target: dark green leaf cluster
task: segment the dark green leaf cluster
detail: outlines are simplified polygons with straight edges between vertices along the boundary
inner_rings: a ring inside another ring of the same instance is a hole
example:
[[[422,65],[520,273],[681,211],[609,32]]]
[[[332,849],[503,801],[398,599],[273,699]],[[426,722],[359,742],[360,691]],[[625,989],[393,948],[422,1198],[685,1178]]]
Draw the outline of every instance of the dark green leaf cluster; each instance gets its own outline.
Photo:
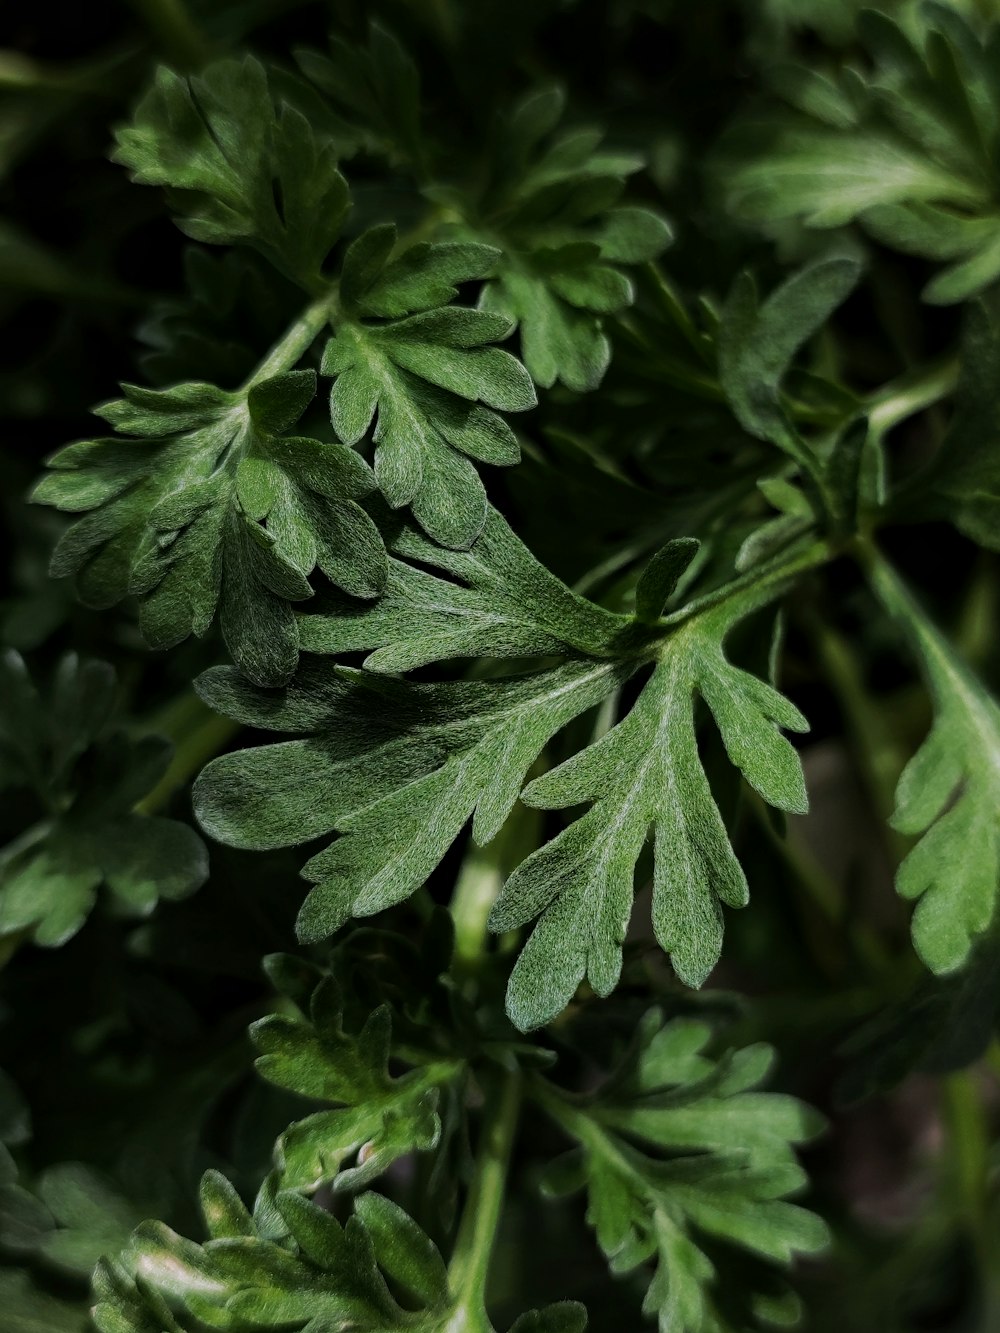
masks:
[[[336,1110],[320,1111],[291,1125],[277,1142],[275,1164],[282,1188],[312,1192],[328,1182],[338,1189],[356,1189],[383,1173],[393,1162],[407,1154],[437,1148],[442,1134],[438,1106],[441,1094],[464,1072],[461,1058],[435,1058],[432,1050],[420,1064],[397,1077],[389,1072],[393,1015],[386,1002],[369,1014],[358,1032],[345,1031],[342,994],[335,977],[286,956],[274,956],[266,962],[269,974],[280,990],[305,1008],[301,1018],[275,1014],[256,1023],[251,1030],[259,1073],[270,1082],[315,1101],[340,1104]]]
[[[682,980],[700,986],[720,956],[722,933],[720,902],[743,907],[748,891],[702,768],[695,733],[694,697],[708,703],[732,761],[767,801],[782,809],[804,811],[807,802],[798,758],[777,728],[805,729],[805,719],[777,690],[726,661],[721,645],[734,624],[780,591],[780,584],[739,591],[660,636],[650,627],[698,545],[685,541],[663,551],[643,576],[636,598],[642,621],[607,615],[543,575],[527,597],[521,591],[535,564],[496,514],[470,556],[431,553],[404,533],[400,547],[469,582],[453,585],[400,564],[399,588],[363,616],[318,617],[307,642],[312,649],[376,648],[369,662],[380,674],[310,660],[280,695],[252,689],[235,671],[210,672],[200,682],[201,695],[214,709],[253,726],[295,733],[301,738],[226,755],[207,767],[195,788],[199,819],[216,838],[247,848],[286,846],[335,831],[341,836],[307,863],[303,873],[316,884],[298,917],[300,939],[323,940],[353,916],[370,915],[399,903],[423,885],[471,817],[473,842],[485,846],[500,832],[544,746],[579,716],[612,696],[647,662],[655,667],[629,714],[596,742],[524,789],[523,800],[546,809],[593,803],[593,809],[528,858],[509,880],[490,914],[493,930],[508,931],[544,914],[511,977],[507,1009],[522,1031],[542,1025],[562,1011],[585,975],[598,994],[608,995],[618,980],[637,860],[650,829],[656,832],[653,928]],[[413,684],[381,675],[471,651],[493,658],[563,651],[564,662],[503,679]]]
[[[339,234],[349,203],[348,188],[338,169],[335,145],[290,100],[274,95],[264,66],[252,56],[215,62],[199,75],[187,77],[162,67],[153,86],[138,106],[132,123],[118,132],[115,157],[141,184],[167,186],[187,235],[205,243],[249,243],[306,291],[320,292],[324,262]]]
[[[878,242],[947,265],[926,284],[923,298],[938,305],[961,301],[989,286],[1000,273],[1000,218],[996,163],[1000,139],[1000,71],[995,30],[980,34],[948,3],[925,3],[915,6],[910,21],[870,9],[861,14],[857,28],[866,58],[862,67],[850,62],[835,76],[811,65],[780,65],[772,78],[775,90],[787,107],[736,128],[720,170],[732,212],[750,222],[771,226],[796,217],[810,227],[829,228],[857,220]]]
[[[160,899],[182,899],[200,887],[208,873],[206,850],[194,831],[180,822],[134,809],[164,775],[171,758],[171,745],[157,736],[130,737],[117,720],[115,671],[104,662],[81,662],[72,654],[62,659],[46,696],[37,691],[20,656],[10,650],[0,662],[0,781],[5,789],[29,789],[40,811],[39,820],[0,852],[0,933],[6,936],[24,934],[40,945],[61,946],[81,929],[104,887],[112,910],[136,917],[150,914]]]

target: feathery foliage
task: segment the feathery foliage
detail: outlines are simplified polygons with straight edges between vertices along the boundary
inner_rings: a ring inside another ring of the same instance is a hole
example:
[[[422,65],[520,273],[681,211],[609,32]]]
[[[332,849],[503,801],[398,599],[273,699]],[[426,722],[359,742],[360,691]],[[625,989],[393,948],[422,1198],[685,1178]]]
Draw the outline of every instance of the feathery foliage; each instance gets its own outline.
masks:
[[[996,1331],[997,1136],[1000,746],[996,620],[1000,539],[1000,23],[979,0],[730,0],[687,8],[661,0],[458,0],[224,5],[146,0],[82,16],[22,5],[0,64],[0,407],[6,573],[0,615],[0,1323],[18,1333],[499,1333],[687,1333]]]

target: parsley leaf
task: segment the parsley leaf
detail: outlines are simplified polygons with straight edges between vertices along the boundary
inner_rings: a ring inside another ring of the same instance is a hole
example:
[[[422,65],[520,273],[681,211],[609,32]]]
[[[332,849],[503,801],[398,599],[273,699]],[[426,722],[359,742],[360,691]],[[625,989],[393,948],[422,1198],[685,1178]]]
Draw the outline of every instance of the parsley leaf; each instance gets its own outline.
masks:
[[[359,1195],[346,1225],[294,1192],[279,1193],[276,1200],[277,1217],[287,1230],[287,1242],[272,1239],[263,1218],[252,1218],[231,1185],[217,1173],[208,1173],[202,1184],[202,1207],[211,1238],[202,1246],[187,1240],[159,1223],[145,1223],[137,1230],[121,1262],[102,1262],[97,1271],[95,1322],[101,1333],[186,1333],[207,1324],[235,1332],[296,1327],[311,1333],[338,1328],[379,1333],[408,1329],[416,1333],[442,1333],[460,1327],[491,1333],[493,1328],[483,1312],[449,1289],[449,1276],[438,1249],[418,1225],[396,1204],[375,1192]],[[567,1303],[522,1316],[509,1333],[582,1333],[586,1321],[580,1306]]]
[[[995,185],[995,163],[1000,137],[993,50],[950,5],[927,3],[915,8],[913,25],[870,10],[861,15],[858,31],[874,66],[867,72],[848,66],[836,83],[814,68],[792,66],[778,71],[777,88],[794,109],[736,129],[720,170],[733,212],[750,221],[769,224],[797,217],[814,227],[834,227],[856,219],[878,240],[906,252],[948,264],[924,287],[924,299],[941,305],[963,300],[990,285],[1000,274],[1000,211]]]
[[[255,247],[272,264],[311,294],[318,295],[323,287],[322,267],[339,233],[349,203],[347,185],[337,169],[335,144],[328,138],[318,136],[306,116],[285,99],[275,99],[264,66],[250,55],[213,62],[198,75],[184,76],[162,67],[152,87],[137,107],[132,123],[118,130],[115,160],[128,167],[138,183],[167,186],[171,202],[182,215],[181,227],[192,239],[214,243],[242,242]]]
[[[496,410],[521,411],[536,405],[532,381],[514,356],[493,345],[509,336],[513,324],[503,316],[450,305],[460,283],[482,278],[496,269],[497,251],[479,244],[416,244],[392,260],[397,233],[392,225],[380,225],[361,235],[344,256],[335,336],[326,344],[321,372],[334,378],[330,401],[333,426],[343,443],[353,445],[365,435],[377,413],[375,471],[382,494],[394,509],[410,505],[417,522],[442,546],[470,547],[485,523],[486,494],[470,459],[508,466],[520,458],[514,433]]]
[[[627,622],[575,594],[536,560],[495,509],[489,508],[481,535],[469,551],[444,550],[426,539],[413,525],[402,525],[386,538],[391,557],[388,583],[383,597],[368,605],[326,594],[317,613],[299,617],[300,641],[306,651],[330,655],[362,650],[369,652],[363,663],[368,671],[403,672],[450,658],[484,656],[497,659],[578,651],[603,657],[627,636]]]
[[[932,729],[905,769],[898,784],[893,824],[900,832],[921,838],[898,869],[897,889],[905,898],[919,900],[912,918],[913,943],[919,955],[934,973],[947,974],[964,965],[976,940],[994,920],[1000,883],[1000,830],[996,812],[1000,805],[1000,706],[920,608],[890,565],[879,556],[871,562],[872,585],[888,610],[897,617],[920,660],[935,706]]]
[[[601,701],[635,669],[629,664],[580,660],[512,680],[417,684],[375,677],[320,661],[303,667],[280,696],[256,691],[234,672],[216,669],[200,679],[199,692],[214,709],[254,725],[304,734],[304,738],[236,752],[212,761],[197,780],[194,799],[201,825],[222,842],[249,848],[287,846],[336,831],[344,835],[308,861],[303,872],[315,885],[300,911],[297,928],[302,941],[325,939],[353,916],[369,916],[405,899],[424,883],[471,816],[475,840],[487,843],[500,829],[516,800],[527,773],[548,740],[572,719]]]
[[[522,1030],[543,1026],[563,1009],[585,976],[599,996],[611,993],[620,975],[624,935],[631,915],[634,869],[650,828],[654,833],[655,861],[652,914],[655,933],[682,982],[700,987],[720,956],[723,928],[720,903],[739,908],[748,901],[747,880],[732,850],[699,757],[695,721],[695,695],[705,700],[721,733],[729,757],[763,798],[780,809],[803,812],[808,803],[799,759],[778,728],[805,730],[808,724],[796,708],[770,686],[725,660],[722,643],[727,631],[753,607],[735,602],[678,627],[665,643],[653,673],[629,714],[598,741],[531,783],[521,797],[526,803],[552,809],[592,803],[591,809],[533,854],[510,876],[492,910],[490,924],[495,931],[509,930],[542,916],[510,976],[507,1011]]]
[[[282,1189],[314,1190],[327,1181],[339,1189],[352,1189],[368,1183],[404,1154],[436,1148],[442,1132],[437,1109],[440,1089],[460,1075],[462,1061],[428,1058],[426,1064],[398,1076],[389,1075],[392,1018],[388,1003],[372,1012],[357,1033],[345,1031],[342,995],[334,976],[317,971],[302,1019],[275,1014],[254,1024],[250,1033],[258,1051],[257,1070],[270,1082],[312,1099],[339,1104],[341,1109],[319,1112],[289,1126],[276,1144],[276,1165]],[[284,976],[291,970],[296,994],[302,989],[302,964],[279,956],[268,960],[270,974],[280,987]],[[347,1167],[346,1162],[356,1155],[356,1164]]]
[[[780,580],[725,597],[650,647],[655,628],[589,609],[549,576],[520,610],[512,646],[503,600],[504,583],[516,594],[532,562],[498,518],[472,553],[444,557],[454,573],[464,566],[474,596],[466,598],[479,651],[548,653],[560,637],[572,646],[563,664],[500,680],[410,684],[318,661],[305,664],[281,695],[256,690],[229,670],[210,671],[200,681],[201,696],[218,711],[255,726],[296,732],[305,738],[226,755],[210,763],[195,785],[195,806],[203,828],[222,841],[248,848],[279,847],[337,831],[342,836],[308,862],[303,873],[316,884],[298,917],[300,939],[321,940],[353,916],[371,914],[403,900],[426,880],[471,816],[473,840],[488,843],[504,824],[540,751],[568,722],[604,699],[655,654],[656,667],[630,714],[599,741],[525,789],[526,802],[550,808],[594,801],[592,810],[525,861],[509,879],[491,914],[492,929],[505,931],[545,913],[511,976],[507,1010],[521,1029],[540,1026],[560,1012],[586,974],[600,995],[617,983],[636,861],[651,826],[659,842],[653,912],[657,936],[685,982],[700,986],[718,958],[723,934],[719,899],[737,907],[746,903],[747,884],[727,838],[697,753],[695,695],[708,702],[733,762],[767,801],[785,810],[805,810],[806,797],[798,758],[777,728],[805,729],[803,716],[779,692],[726,661],[721,644],[732,626],[781,589]],[[343,638],[333,617],[309,643],[352,648],[375,645],[390,668],[467,650],[447,628],[457,599],[439,596],[429,575],[411,585],[433,608],[433,618],[417,624],[416,650],[406,640],[411,621],[374,610],[375,635],[359,636],[355,618]],[[652,564],[639,586],[642,612],[652,618],[697,546],[681,542]],[[478,590],[501,616],[486,623]]]
[[[556,132],[566,104],[562,91],[552,88],[529,94],[496,123],[496,136],[487,157],[491,175],[473,203],[461,192],[440,187],[434,192],[465,217],[468,231],[501,246],[502,254],[495,278],[484,287],[480,305],[517,321],[526,366],[537,385],[551,387],[557,380],[578,392],[596,388],[607,370],[611,352],[602,321],[632,303],[634,288],[621,267],[653,259],[669,245],[672,233],[662,218],[648,209],[620,203],[628,177],[644,166],[641,157],[601,148],[602,133],[587,129]]]
[[[81,663],[73,654],[62,659],[47,698],[40,697],[19,655],[9,650],[0,660],[0,779],[5,787],[31,789],[46,813],[35,826],[0,852],[0,934],[27,933],[40,946],[59,947],[79,931],[96,903],[98,889],[105,886],[117,911],[136,916],[149,915],[160,898],[180,899],[194,892],[205,880],[208,869],[205,847],[192,829],[170,818],[132,813],[137,802],[155,787],[171,760],[171,745],[157,736],[133,739],[114,724],[115,678],[112,667],[100,662]]]
[[[706,1052],[712,1033],[705,1023],[681,1019],[666,1024],[654,1009],[642,1019],[631,1054],[598,1092],[575,1099],[538,1080],[539,1100],[578,1146],[571,1156],[554,1161],[544,1182],[552,1194],[587,1189],[589,1221],[614,1273],[628,1273],[652,1258],[657,1266],[645,1296],[644,1313],[658,1317],[661,1333],[716,1333],[796,1322],[800,1304],[791,1292],[777,1287],[761,1263],[732,1283],[726,1280],[727,1247],[738,1246],[764,1261],[786,1264],[796,1255],[820,1252],[828,1243],[826,1227],[818,1217],[786,1199],[807,1183],[791,1148],[814,1137],[822,1122],[794,1098],[758,1090],[773,1061],[773,1050],[760,1044],[714,1059]]]
[[[72,512],[89,511],[65,533],[53,553],[51,571],[56,577],[75,574],[79,594],[87,605],[107,608],[131,592],[140,596],[140,625],[150,646],[164,649],[209,629],[218,611],[227,645],[242,669],[258,683],[277,684],[292,674],[299,649],[291,602],[312,596],[308,576],[316,567],[355,596],[376,597],[384,587],[387,569],[383,542],[374,524],[359,502],[375,491],[374,479],[360,455],[342,445],[280,434],[295,423],[315,394],[315,373],[290,370],[231,393],[197,382],[156,391],[125,385],[125,398],[103,406],[98,413],[133,439],[103,438],[69,445],[56,454],[32,498]]]

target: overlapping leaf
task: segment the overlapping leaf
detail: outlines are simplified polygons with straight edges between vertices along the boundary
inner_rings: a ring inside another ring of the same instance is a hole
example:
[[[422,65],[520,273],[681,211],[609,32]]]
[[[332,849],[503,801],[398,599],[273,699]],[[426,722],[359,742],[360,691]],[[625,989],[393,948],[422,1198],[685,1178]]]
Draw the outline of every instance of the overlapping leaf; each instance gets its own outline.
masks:
[[[299,916],[301,938],[322,939],[354,915],[368,915],[403,900],[426,880],[471,816],[474,841],[487,843],[503,825],[539,752],[562,727],[611,693],[656,653],[655,670],[628,716],[594,745],[528,787],[525,800],[548,808],[593,802],[593,809],[533,855],[510,877],[490,919],[494,930],[507,930],[545,914],[512,974],[508,1010],[520,1028],[536,1027],[558,1014],[585,975],[601,995],[616,985],[636,863],[651,828],[658,844],[654,908],[656,934],[684,981],[699,986],[718,959],[722,934],[720,901],[742,906],[748,893],[698,757],[694,699],[708,702],[733,761],[768,802],[786,810],[804,810],[806,799],[798,758],[777,727],[805,728],[804,718],[777,691],[726,661],[721,643],[732,625],[781,588],[729,598],[665,637],[650,626],[697,544],[676,542],[644,574],[636,600],[645,622],[633,624],[588,606],[551,578],[537,580],[535,597],[521,595],[534,563],[496,516],[469,556],[444,554],[433,563],[468,580],[467,590],[404,569],[397,584],[411,601],[346,621],[318,619],[311,646],[339,649],[376,646],[376,665],[398,668],[468,652],[467,621],[477,651],[494,655],[567,652],[564,664],[501,679],[414,685],[311,660],[280,695],[254,690],[230,671],[210,672],[201,680],[201,694],[215,709],[252,725],[300,733],[304,738],[221,757],[208,766],[196,785],[196,805],[202,825],[220,840],[247,847],[281,846],[338,831],[342,836],[308,862],[303,873],[316,884]],[[404,535],[406,550],[418,557],[428,548]]]
[[[303,941],[326,938],[353,916],[369,916],[401,901],[422,885],[471,817],[476,841],[488,842],[502,826],[543,746],[569,721],[600,702],[635,669],[631,664],[581,659],[511,680],[420,684],[384,679],[310,660],[279,695],[255,690],[233,671],[210,671],[200,682],[202,697],[219,711],[255,726],[300,733],[302,738],[223,756],[206,767],[195,786],[195,803],[202,826],[222,841],[249,848],[291,845],[336,831],[343,835],[305,864],[304,875],[316,884],[299,914],[298,931]]]
[[[513,355],[493,345],[509,336],[513,323],[501,315],[450,305],[460,283],[482,278],[495,271],[499,252],[479,244],[415,244],[394,259],[395,227],[383,224],[364,233],[348,250],[343,265],[335,336],[327,343],[321,372],[334,378],[330,409],[335,430],[345,445],[358,443],[375,420],[375,472],[383,495],[393,509],[410,505],[415,518],[434,540],[448,547],[468,548],[481,531],[486,515],[486,494],[470,459],[497,465],[516,463],[520,452],[514,433],[497,411],[523,411],[536,403],[531,379]]]
[[[150,913],[159,898],[179,899],[197,890],[207,875],[207,855],[195,831],[171,819],[132,813],[134,805],[162,778],[172,754],[169,743],[153,735],[134,740],[113,725],[115,678],[110,666],[97,662],[81,663],[72,655],[63,659],[48,698],[40,698],[19,656],[9,651],[0,664],[0,778],[4,786],[32,789],[45,812],[39,823],[3,851],[0,873],[0,933],[25,932],[40,945],[58,946],[73,936],[83,925],[104,885],[117,910],[138,916]]]
[[[281,1243],[270,1239],[265,1227],[249,1213],[232,1187],[219,1174],[209,1173],[203,1181],[202,1204],[211,1239],[201,1247],[155,1222],[140,1226],[120,1261],[101,1264],[94,1281],[98,1299],[93,1316],[100,1333],[183,1333],[206,1326],[241,1333],[268,1329],[323,1333],[342,1328],[371,1333],[411,1330],[415,1333],[444,1333],[449,1328],[466,1328],[472,1333],[493,1333],[484,1310],[449,1289],[447,1271],[438,1249],[416,1223],[392,1201],[373,1192],[359,1195],[346,1225],[294,1192],[278,1194],[276,1204],[287,1237]],[[586,1320],[581,1307],[564,1303],[521,1317],[510,1333],[582,1333]]]
[[[322,268],[349,207],[347,185],[337,169],[336,147],[287,97],[275,98],[265,68],[252,56],[215,61],[197,75],[185,76],[161,67],[153,86],[138,105],[132,123],[118,130],[115,159],[130,169],[138,183],[166,186],[187,234],[199,241],[217,243],[241,242],[255,247],[274,265],[310,293],[322,290]]]
[[[585,1098],[570,1098],[545,1085],[542,1102],[579,1147],[569,1157],[556,1161],[548,1171],[547,1186],[555,1194],[586,1188],[589,1220],[614,1273],[628,1273],[652,1259],[656,1268],[647,1292],[644,1313],[658,1318],[661,1333],[725,1333],[797,1323],[798,1300],[764,1264],[740,1267],[738,1281],[728,1280],[733,1246],[771,1264],[786,1265],[798,1255],[820,1252],[828,1241],[822,1220],[789,1200],[807,1181],[794,1156],[793,1146],[816,1136],[819,1119],[794,1098],[759,1090],[774,1056],[767,1046],[752,1046],[715,1060],[707,1051],[712,1031],[703,1023],[680,1019],[665,1025],[658,1011],[649,1012],[640,1026],[631,1056],[601,1090]]]
[[[741,908],[748,899],[747,880],[731,846],[699,757],[695,713],[696,696],[707,702],[733,764],[770,804],[785,810],[803,812],[808,804],[798,756],[778,727],[803,730],[808,726],[799,711],[771,686],[726,661],[721,644],[727,631],[749,608],[736,602],[709,612],[676,630],[664,645],[655,669],[628,715],[598,741],[531,783],[522,795],[526,803],[551,809],[590,803],[592,808],[532,855],[510,876],[490,915],[492,929],[503,932],[542,916],[512,971],[508,992],[508,1012],[522,1030],[543,1025],[561,1011],[585,976],[598,994],[607,995],[619,981],[624,937],[631,912],[635,866],[651,829],[654,841],[653,928],[681,980],[699,987],[720,957],[723,929],[721,904]]]
[[[808,264],[759,303],[752,276],[745,272],[737,281],[727,301],[717,335],[720,384],[741,426],[757,438],[769,441],[800,462],[807,446],[790,414],[783,388],[796,354],[830,318],[856,285],[862,268],[854,257],[836,255]]]
[[[957,301],[985,288],[1000,275],[1000,209],[997,202],[995,165],[1000,136],[1000,76],[993,38],[980,39],[959,12],[943,3],[916,6],[911,25],[870,10],[862,16],[858,30],[873,65],[869,72],[848,67],[836,83],[813,67],[782,67],[775,82],[793,109],[738,129],[721,170],[732,209],[747,220],[769,223],[797,217],[814,227],[834,227],[856,219],[878,239],[899,249],[947,264],[925,287],[925,299],[942,304]]]
[[[138,438],[109,437],[69,445],[55,455],[33,498],[85,516],[68,529],[52,556],[53,575],[74,574],[81,598],[89,605],[106,608],[132,592],[140,597],[140,624],[150,645],[163,649],[208,630],[217,613],[232,656],[253,680],[271,685],[288,678],[297,660],[297,635],[291,603],[312,595],[308,576],[316,566],[355,597],[375,597],[385,585],[386,558],[381,536],[360,502],[375,490],[374,478],[359,454],[341,445],[279,434],[296,422],[315,394],[315,374],[292,370],[231,393],[197,382],[157,391],[125,385],[125,397],[98,410],[117,429]]]
[[[300,617],[300,644],[307,651],[330,655],[368,651],[364,666],[369,671],[401,672],[454,657],[516,658],[578,651],[599,656],[608,655],[627,638],[628,623],[572,592],[535,559],[496,510],[490,508],[480,538],[468,552],[443,549],[428,540],[412,525],[401,525],[386,537],[392,559],[384,596],[370,605],[326,595],[317,613]]]
[[[627,178],[643,166],[642,158],[602,147],[602,134],[591,129],[558,131],[564,108],[564,95],[554,87],[529,95],[499,120],[490,154],[491,177],[472,208],[461,193],[447,193],[448,202],[466,216],[471,233],[499,239],[503,252],[495,278],[484,289],[481,305],[517,321],[525,363],[536,383],[549,388],[558,380],[579,392],[599,385],[611,357],[602,319],[630,305],[634,288],[622,267],[652,259],[670,244],[671,232],[661,217],[645,208],[621,204]]]
[[[900,832],[920,837],[899,868],[896,887],[905,898],[918,900],[911,924],[915,948],[929,968],[940,975],[950,973],[965,964],[977,937],[983,934],[995,917],[1000,881],[1000,706],[922,611],[891,567],[880,559],[873,567],[873,585],[889,611],[897,616],[916,651],[933,698],[934,717],[932,729],[899,778],[893,824]]]
[[[332,1180],[337,1188],[355,1188],[370,1182],[401,1155],[436,1147],[442,1131],[437,1109],[440,1090],[461,1073],[461,1060],[428,1058],[425,1064],[396,1077],[389,1072],[392,1017],[387,1003],[372,1012],[358,1032],[345,1032],[340,988],[332,975],[316,972],[308,999],[308,1017],[271,1016],[256,1023],[250,1031],[259,1053],[257,1070],[272,1083],[315,1100],[336,1104],[340,1109],[321,1111],[291,1125],[276,1144],[276,1165],[282,1188],[311,1191]],[[279,956],[270,960],[269,972],[279,985],[290,970],[295,976],[295,991],[301,991],[303,964]]]
[[[331,33],[328,54],[302,48],[295,53],[298,65],[307,78],[331,101],[344,122],[345,140],[353,150],[362,147],[415,166],[421,162],[425,151],[420,121],[420,73],[411,57],[382,25],[372,22],[367,46],[355,45]]]
[[[55,1295],[36,1284],[31,1273],[23,1269],[5,1268],[0,1271],[0,1294],[7,1333],[88,1333],[92,1327],[84,1302]]]

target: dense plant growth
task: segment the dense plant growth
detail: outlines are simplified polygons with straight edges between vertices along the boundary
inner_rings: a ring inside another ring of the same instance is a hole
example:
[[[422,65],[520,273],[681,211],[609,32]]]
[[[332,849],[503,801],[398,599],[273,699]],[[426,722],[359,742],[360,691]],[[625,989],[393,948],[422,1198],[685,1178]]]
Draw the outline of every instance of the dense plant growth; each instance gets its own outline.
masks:
[[[995,614],[1000,577],[1000,30],[985,3],[673,3],[669,0],[136,1],[129,12],[24,6],[0,63],[0,311],[9,351],[0,379],[9,579],[0,610],[0,965],[0,1307],[12,1333],[231,1331],[513,1333],[977,1330],[1000,1327],[998,1222],[1000,742]]]

